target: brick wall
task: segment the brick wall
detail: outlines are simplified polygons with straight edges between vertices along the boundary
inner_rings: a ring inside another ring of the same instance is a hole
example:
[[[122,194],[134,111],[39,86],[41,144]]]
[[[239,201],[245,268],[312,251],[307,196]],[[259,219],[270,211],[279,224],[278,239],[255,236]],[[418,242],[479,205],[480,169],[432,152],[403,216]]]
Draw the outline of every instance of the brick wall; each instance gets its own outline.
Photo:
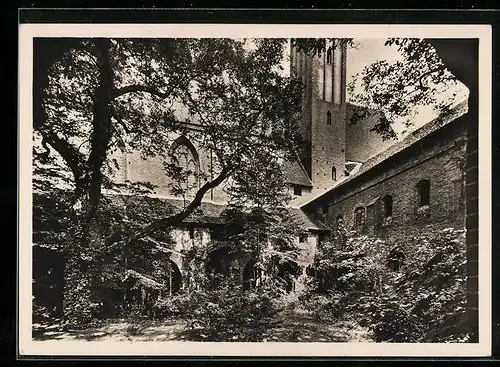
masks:
[[[119,168],[115,174],[115,180],[120,183],[124,183],[127,180],[131,182],[148,182],[156,186],[155,194],[165,196],[172,196],[169,185],[169,178],[167,177],[163,163],[163,158],[159,157],[150,157],[143,159],[138,151],[134,151],[126,153],[118,150],[112,153],[111,158],[117,161]],[[199,156],[200,170],[208,174],[212,163],[212,158],[209,151],[196,149]],[[205,197],[209,201],[222,202],[226,200],[227,196],[223,191],[222,184],[220,186],[208,192]]]
[[[469,326],[471,330],[470,342],[478,342],[478,326],[479,322],[478,307],[478,264],[479,248],[478,225],[479,221],[478,198],[478,126],[477,121],[470,114],[467,119],[470,119],[468,126],[467,144],[466,177],[466,221],[467,235],[466,239],[467,249],[467,295]]]
[[[346,109],[346,134],[345,138],[348,143],[346,146],[346,161],[364,162],[365,161],[372,156],[384,150],[394,143],[394,140],[383,140],[380,134],[370,131],[379,121],[379,115],[372,110],[368,110],[368,115],[354,124],[349,123],[351,118],[355,112],[362,113],[358,110],[365,110],[365,107],[356,106],[351,104],[347,104]]]
[[[345,136],[345,110],[343,106],[329,102],[318,100],[313,101],[312,121],[311,164],[311,179],[313,183],[313,190],[324,190],[332,186],[336,182],[332,178],[332,166],[335,166],[336,172],[336,180],[342,179],[345,168],[345,147],[346,143]],[[332,121],[331,125],[327,125],[327,116],[328,110],[332,116]]]
[[[338,71],[339,75],[334,75],[334,66],[336,62],[340,66],[342,55],[336,55],[332,64],[327,64],[325,55],[310,57],[292,50],[291,67],[297,71],[305,87],[302,103],[302,115],[299,128],[302,136],[305,141],[301,159],[303,165],[313,182],[313,190],[324,190],[334,184],[332,177],[332,166],[335,166],[337,180],[343,176],[345,160],[345,104],[343,99],[334,104],[335,96],[344,96],[345,80],[334,88],[334,78],[340,79],[345,73],[345,62]],[[327,112],[331,112],[331,124],[327,123]]]
[[[465,190],[466,128],[462,122],[455,121],[437,131],[358,177],[343,185],[307,209],[315,213],[327,209],[327,224],[334,228],[338,216],[342,216],[345,224],[350,228],[354,228],[354,212],[357,207],[367,207],[365,226],[357,228],[366,233],[375,233],[382,237],[390,238],[403,237],[416,231],[427,231],[431,228],[439,229],[450,227],[463,228],[465,224]],[[419,206],[417,184],[422,179],[430,179],[430,195],[429,216],[418,214],[417,210]],[[388,194],[393,196],[393,212],[391,224],[384,226],[376,226],[382,222],[377,219],[377,213],[381,213],[383,205],[378,199]]]

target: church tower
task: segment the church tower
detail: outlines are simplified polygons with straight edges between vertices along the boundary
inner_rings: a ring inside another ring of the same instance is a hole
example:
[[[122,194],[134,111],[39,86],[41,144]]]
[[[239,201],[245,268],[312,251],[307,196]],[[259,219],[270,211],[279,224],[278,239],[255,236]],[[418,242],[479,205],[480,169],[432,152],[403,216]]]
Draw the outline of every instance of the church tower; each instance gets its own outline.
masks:
[[[312,192],[322,191],[330,187],[344,175],[345,167],[346,106],[346,46],[342,40],[328,41],[326,51],[314,56],[307,55],[295,47],[292,40],[290,53],[291,59],[291,75],[295,75],[302,80],[305,88],[302,103],[302,114],[300,124],[300,131],[305,144],[301,153],[301,162],[313,184]]]

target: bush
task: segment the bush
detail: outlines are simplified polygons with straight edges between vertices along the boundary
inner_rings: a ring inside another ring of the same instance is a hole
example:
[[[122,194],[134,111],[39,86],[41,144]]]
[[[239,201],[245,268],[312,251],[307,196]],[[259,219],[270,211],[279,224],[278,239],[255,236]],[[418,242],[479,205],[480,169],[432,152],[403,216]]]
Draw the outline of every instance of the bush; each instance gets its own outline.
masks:
[[[279,325],[277,313],[286,308],[286,303],[280,302],[283,292],[278,288],[270,285],[257,291],[243,291],[241,287],[226,283],[217,289],[193,291],[174,297],[169,300],[162,300],[156,305],[157,313],[163,317],[181,317],[188,320],[186,338],[190,340],[255,342],[265,340],[268,330]]]
[[[387,243],[378,239],[366,237],[348,238],[339,246],[334,243],[327,243],[319,251],[314,266],[319,281],[315,293],[323,293],[328,301],[322,300],[320,305],[311,305],[317,308],[318,317],[344,317],[351,318],[371,330],[376,341],[401,342],[415,342],[423,340],[428,342],[457,341],[467,340],[466,323],[456,317],[466,309],[466,253],[464,231],[447,229],[440,232],[411,237],[403,243]],[[405,253],[405,264],[397,271],[388,270],[387,255],[395,248]],[[451,326],[455,321],[459,326]],[[311,298],[311,302],[319,302]]]

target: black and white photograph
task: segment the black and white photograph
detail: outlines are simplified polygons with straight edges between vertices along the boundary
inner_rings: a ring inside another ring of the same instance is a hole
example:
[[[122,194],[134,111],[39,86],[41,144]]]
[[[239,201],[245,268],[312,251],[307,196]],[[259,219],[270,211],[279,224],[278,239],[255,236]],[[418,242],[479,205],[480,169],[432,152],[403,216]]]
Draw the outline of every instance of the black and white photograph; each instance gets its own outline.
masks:
[[[134,346],[159,345],[164,354],[207,354],[208,346],[225,345],[221,354],[244,353],[243,345],[257,345],[246,352],[267,355],[289,353],[326,355],[385,347],[381,353],[399,354],[393,347],[427,345],[419,353],[484,354],[480,340],[489,341],[491,331],[481,327],[481,315],[489,316],[489,277],[490,213],[479,214],[492,199],[480,189],[489,176],[489,132],[491,128],[491,35],[488,27],[363,26],[230,26],[156,25],[141,31],[141,25],[81,25],[20,25],[20,104],[20,129],[21,199],[23,232],[20,238],[20,332],[39,354],[71,353],[69,347],[101,353],[126,345],[119,353],[148,354],[144,348],[134,352]]]

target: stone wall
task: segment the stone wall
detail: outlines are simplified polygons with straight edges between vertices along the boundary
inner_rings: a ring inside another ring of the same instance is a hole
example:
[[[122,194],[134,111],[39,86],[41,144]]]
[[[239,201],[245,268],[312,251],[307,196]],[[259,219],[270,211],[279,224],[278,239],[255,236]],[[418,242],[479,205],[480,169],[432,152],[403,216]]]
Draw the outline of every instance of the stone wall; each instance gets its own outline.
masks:
[[[450,227],[461,228],[465,227],[465,192],[466,128],[462,122],[454,121],[393,156],[386,159],[371,169],[352,179],[307,207],[308,212],[326,213],[326,224],[332,228],[336,227],[338,217],[342,217],[344,225],[361,233],[373,234],[385,238],[403,238],[416,231],[428,231],[432,228],[439,229]],[[420,180],[430,180],[430,201],[427,209],[419,209],[419,199],[417,185]],[[393,200],[391,220],[384,220],[384,209],[382,198],[386,195],[391,195]],[[355,226],[355,208],[365,208],[364,225]]]

